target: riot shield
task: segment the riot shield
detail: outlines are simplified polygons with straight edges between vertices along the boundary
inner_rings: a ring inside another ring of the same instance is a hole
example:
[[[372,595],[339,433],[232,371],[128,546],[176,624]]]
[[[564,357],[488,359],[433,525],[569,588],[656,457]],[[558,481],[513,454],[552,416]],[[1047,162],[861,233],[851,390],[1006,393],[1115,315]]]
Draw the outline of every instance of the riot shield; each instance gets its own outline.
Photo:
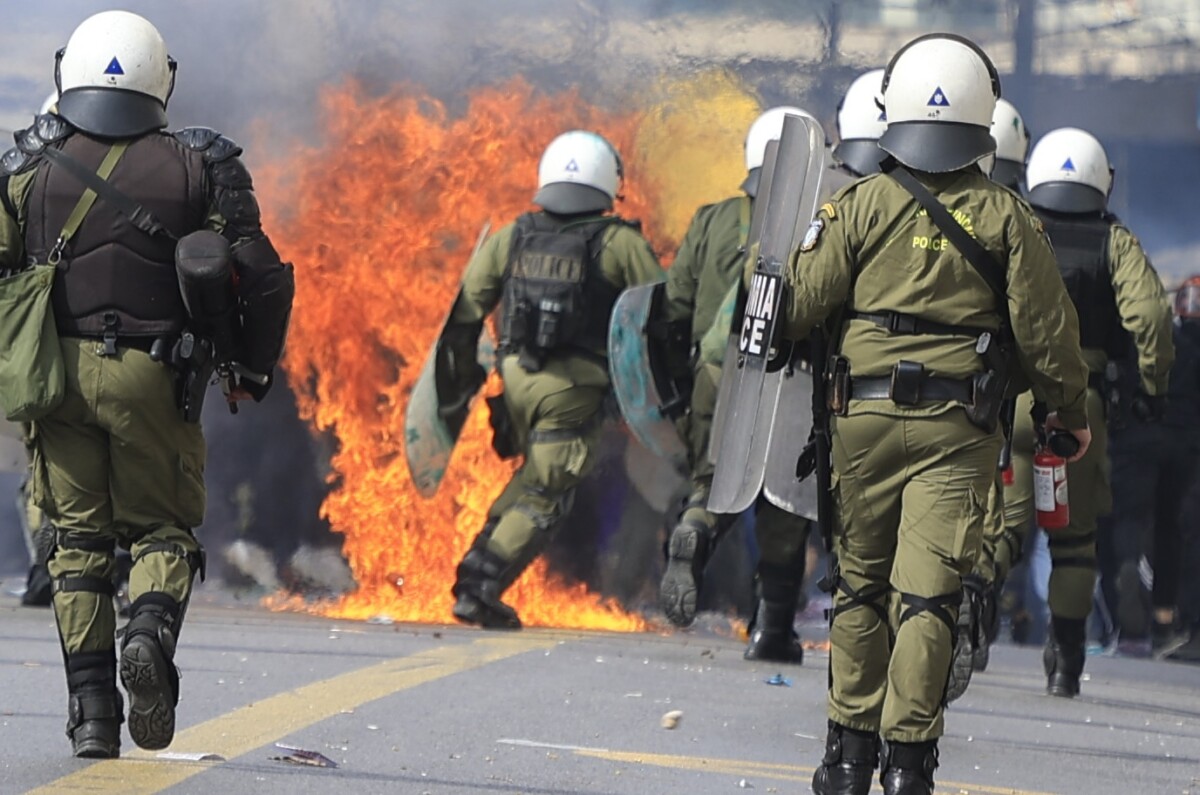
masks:
[[[728,336],[722,361],[722,372],[715,406],[708,453],[710,462],[715,464],[727,417],[732,394],[741,375],[741,368],[724,366],[738,357],[740,322],[744,314],[746,295],[743,282],[740,278],[735,284],[732,308],[723,304],[718,314],[718,321],[722,322],[728,314]],[[757,196],[764,197],[764,201],[754,201],[750,227],[747,238],[748,249],[760,240],[767,204],[766,197],[770,196],[774,178],[776,161],[778,157],[779,140],[770,140],[765,148],[764,159]]]
[[[687,408],[688,388],[669,376],[666,323],[662,321],[665,283],[660,282],[630,288],[622,292],[614,305],[609,326],[608,353],[613,390],[626,424],[641,444],[682,472],[687,469],[687,451],[673,420]]]
[[[819,505],[820,481],[827,480],[821,466],[817,465],[817,471],[801,480],[797,475],[797,460],[801,450],[809,443],[817,445],[814,456],[828,458],[827,435],[813,433],[813,426],[818,407],[814,402],[823,400],[824,396],[814,390],[814,374],[810,361],[823,362],[825,355],[819,332],[814,332],[809,345],[794,349],[793,359],[780,373],[781,380],[779,406],[768,450],[768,465],[765,477],[764,495],[773,504],[789,512],[814,521],[819,520]],[[821,197],[827,199],[856,178],[839,169],[828,167],[823,172]],[[813,412],[802,408],[812,405]]]
[[[447,329],[456,299],[426,360],[405,409],[405,455],[410,473],[419,493],[426,498],[432,497],[439,487],[470,406],[474,401],[475,395],[465,395],[460,409],[450,411],[439,404],[436,377],[438,352]],[[477,361],[486,373],[495,366],[496,346],[485,322],[477,348]],[[490,225],[485,224],[476,243],[472,260],[486,238]]]
[[[799,480],[796,471],[797,458],[810,439],[813,428],[813,374],[809,363],[798,354],[801,349],[807,352],[807,346],[798,346],[792,360],[781,370],[768,376],[779,381],[778,407],[768,447],[763,493],[770,502],[786,511],[814,521],[818,519],[816,478],[811,476]]]
[[[739,324],[737,354],[723,361],[723,370],[732,368],[720,436],[713,435],[712,444],[717,445],[714,477],[708,507],[715,513],[732,514],[747,509],[761,493],[765,481],[771,434],[783,382],[783,371],[792,358],[792,345],[774,346],[784,290],[784,269],[789,254],[797,246],[817,206],[824,159],[824,134],[818,123],[806,117],[788,116],[785,121],[766,193],[761,190],[755,205],[762,218],[757,238],[748,241],[759,250]]]

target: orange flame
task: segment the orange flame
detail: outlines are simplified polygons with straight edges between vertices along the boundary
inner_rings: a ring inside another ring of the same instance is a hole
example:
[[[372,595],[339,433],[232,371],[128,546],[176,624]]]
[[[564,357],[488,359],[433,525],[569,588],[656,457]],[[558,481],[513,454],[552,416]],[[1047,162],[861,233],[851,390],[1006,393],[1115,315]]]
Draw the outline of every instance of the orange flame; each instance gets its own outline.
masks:
[[[494,230],[530,207],[540,153],[556,134],[575,127],[598,130],[621,151],[632,151],[639,115],[605,112],[584,103],[576,93],[545,97],[520,80],[474,93],[463,116],[451,119],[442,103],[412,92],[372,98],[354,84],[324,92],[321,104],[329,142],[321,151],[267,167],[258,177],[264,207],[289,211],[266,220],[284,258],[297,263],[297,292],[285,368],[297,394],[301,415],[322,430],[334,430],[340,445],[331,462],[339,483],[321,509],[333,528],[345,536],[344,550],[360,588],[321,611],[331,616],[355,618],[384,614],[401,621],[451,621],[449,589],[456,565],[480,527],[488,507],[514,469],[493,456],[485,413],[476,410],[469,420],[437,497],[422,501],[411,482],[402,453],[405,403],[453,298],[479,227],[489,220]],[[540,560],[505,595],[527,624],[630,631],[647,628],[646,622],[587,592],[585,587],[555,581]],[[647,218],[649,236],[673,251],[673,242],[659,237],[647,212],[654,197],[642,192],[637,163],[628,163],[622,215]]]
[[[578,127],[602,132],[625,157],[626,176],[620,214],[645,221],[645,233],[667,264],[695,206],[728,194],[741,178],[741,138],[759,105],[738,79],[717,70],[658,87],[645,112],[610,112],[586,104],[576,92],[545,96],[520,79],[472,93],[463,115],[452,118],[441,103],[412,89],[374,98],[354,83],[324,91],[320,102],[327,144],[258,170],[258,189],[269,214],[265,222],[285,259],[297,263],[297,295],[285,367],[304,419],[337,436],[338,448],[331,462],[336,485],[321,512],[345,539],[343,550],[360,587],[340,600],[312,607],[297,598],[274,598],[269,604],[280,609],[315,609],[329,616],[362,619],[382,614],[401,621],[449,622],[454,567],[481,526],[487,509],[515,469],[493,455],[485,410],[470,416],[439,492],[433,500],[423,500],[414,488],[403,457],[403,418],[407,399],[450,305],[481,225],[490,221],[493,230],[530,208],[541,151],[556,134]],[[527,625],[631,631],[648,629],[647,622],[575,584],[560,582],[538,559],[505,595]]]

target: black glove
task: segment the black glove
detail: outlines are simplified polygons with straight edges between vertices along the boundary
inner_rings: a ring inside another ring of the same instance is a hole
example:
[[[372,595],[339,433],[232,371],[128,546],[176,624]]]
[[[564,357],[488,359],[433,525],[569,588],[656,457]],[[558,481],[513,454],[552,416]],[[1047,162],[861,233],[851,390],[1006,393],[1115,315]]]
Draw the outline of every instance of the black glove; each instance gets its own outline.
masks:
[[[810,438],[801,451],[798,457],[795,474],[797,480],[802,480],[808,477],[816,471],[817,455],[815,440],[810,433]]]
[[[457,435],[466,419],[471,399],[486,380],[487,372],[478,362],[476,356],[476,346],[482,327],[482,322],[467,324],[448,324],[435,350],[434,380],[438,403],[438,413],[446,423],[453,434]]]
[[[1145,423],[1152,423],[1160,421],[1164,417],[1166,406],[1166,396],[1152,396],[1139,389],[1132,399],[1130,408],[1133,415],[1138,421]]]

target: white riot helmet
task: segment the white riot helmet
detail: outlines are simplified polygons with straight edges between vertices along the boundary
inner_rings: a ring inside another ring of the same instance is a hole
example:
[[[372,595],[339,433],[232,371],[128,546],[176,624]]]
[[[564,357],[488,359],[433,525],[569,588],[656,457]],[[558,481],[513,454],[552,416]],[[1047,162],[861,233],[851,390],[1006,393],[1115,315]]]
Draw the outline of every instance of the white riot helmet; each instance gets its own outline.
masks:
[[[785,117],[789,115],[814,118],[809,112],[795,106],[775,106],[760,114],[751,125],[746,137],[744,149],[746,167],[748,174],[741,187],[746,194],[752,197],[756,195],[760,181],[768,143],[781,138]]]
[[[57,53],[55,77],[59,92],[58,113],[79,130],[105,137],[130,137],[166,127],[166,105],[174,86],[176,65],[157,29],[144,18],[128,12],[115,10],[98,13],[87,19],[76,28],[65,47]]]
[[[540,160],[538,174],[538,190],[532,201],[548,212],[564,215],[611,210],[623,175],[622,163],[614,147],[603,137],[593,132],[578,130],[561,134],[550,143]]]
[[[839,142],[834,148],[833,153],[838,162],[859,176],[875,173],[880,170],[879,164],[884,155],[877,142],[887,127],[886,117],[879,103],[884,69],[876,69],[859,76],[848,88],[838,108],[837,123]]]
[[[983,51],[968,39],[948,33],[934,33],[914,39],[898,51],[885,70],[882,86],[883,100],[888,125],[878,145],[902,163],[915,169],[938,173],[955,171],[978,161],[994,151],[996,144],[989,133],[995,104],[1000,95],[1000,81],[994,65]]]
[[[1024,176],[1025,163],[1029,148],[1030,135],[1019,112],[1011,103],[1003,99],[998,99],[992,120],[991,133],[996,142],[995,163],[991,171],[991,179],[1017,191]]]
[[[1060,128],[1047,134],[1038,141],[1030,156],[1026,172],[1026,181],[1029,191],[1029,201],[1036,206],[1053,211],[1072,213],[1102,212],[1106,207],[1113,180],[1113,172],[1104,149],[1098,140],[1088,132],[1075,128]]]

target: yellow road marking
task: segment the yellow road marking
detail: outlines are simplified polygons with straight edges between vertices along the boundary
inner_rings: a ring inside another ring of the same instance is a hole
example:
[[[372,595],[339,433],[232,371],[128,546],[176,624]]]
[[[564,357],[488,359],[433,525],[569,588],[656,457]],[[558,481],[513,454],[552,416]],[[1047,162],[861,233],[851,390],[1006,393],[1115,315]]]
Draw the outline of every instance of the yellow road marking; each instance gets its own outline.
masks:
[[[532,650],[553,647],[558,641],[527,635],[506,638],[488,638],[465,644],[441,647],[378,664],[313,683],[261,700],[177,733],[172,746],[176,749],[195,749],[232,759],[339,713],[398,692]],[[121,793],[125,795],[152,795],[209,769],[215,763],[195,763],[157,760],[152,753],[137,751],[121,759],[97,762],[32,791],[31,795],[50,795],[66,791],[90,793]]]
[[[614,751],[596,748],[576,748],[572,751],[578,755],[618,762],[649,765],[695,771],[808,783],[816,768],[809,767],[731,759],[723,759]],[[1049,793],[1004,787],[937,780],[938,791],[961,795],[1055,795]],[[881,791],[876,786],[872,791]]]

